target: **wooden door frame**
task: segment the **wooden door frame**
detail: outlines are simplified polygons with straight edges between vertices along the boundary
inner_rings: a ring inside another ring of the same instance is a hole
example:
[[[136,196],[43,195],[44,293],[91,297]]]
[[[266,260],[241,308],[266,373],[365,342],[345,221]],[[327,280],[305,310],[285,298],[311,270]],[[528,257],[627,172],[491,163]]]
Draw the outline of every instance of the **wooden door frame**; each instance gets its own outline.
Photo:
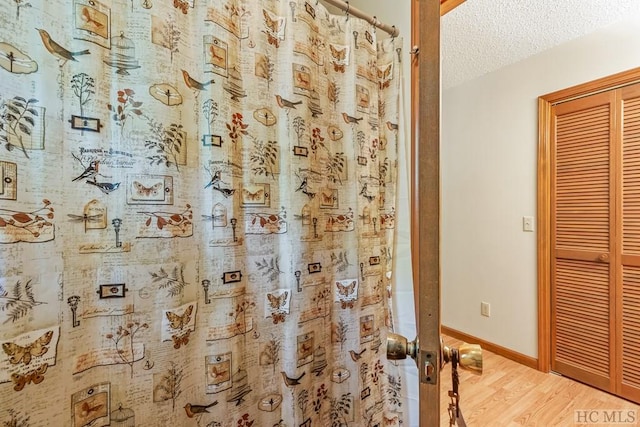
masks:
[[[537,176],[537,214],[538,218],[537,231],[537,264],[538,286],[538,370],[549,373],[551,361],[550,346],[551,334],[551,205],[551,110],[554,105],[574,99],[640,82],[640,68],[633,69],[548,94],[538,98],[538,126],[539,130]]]
[[[411,244],[414,299],[419,348],[417,359],[419,383],[419,426],[424,427],[438,427],[440,423],[440,303],[440,103],[441,88],[440,69],[440,16],[461,4],[465,0],[412,0],[411,5],[411,152],[410,164],[411,170],[410,192],[411,196]],[[435,370],[427,370],[428,366],[435,367]]]
[[[440,0],[440,15],[442,16],[449,12],[463,3],[466,0]]]
[[[419,345],[417,357],[419,384],[419,426],[436,427],[440,425],[440,258],[440,30],[440,0],[412,0],[412,46],[417,46],[419,50],[411,55],[411,89],[412,93],[411,130],[411,243],[413,280],[416,309],[416,321]]]

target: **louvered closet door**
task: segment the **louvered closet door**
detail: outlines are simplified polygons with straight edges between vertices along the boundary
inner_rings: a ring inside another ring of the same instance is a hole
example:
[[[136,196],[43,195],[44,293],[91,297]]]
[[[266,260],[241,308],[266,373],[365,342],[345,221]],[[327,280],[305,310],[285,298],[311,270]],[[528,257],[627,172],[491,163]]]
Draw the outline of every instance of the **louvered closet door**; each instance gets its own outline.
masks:
[[[552,108],[552,188],[551,207],[554,218],[552,225],[552,328],[551,350],[552,370],[608,391],[614,391],[615,387],[612,371],[615,354],[613,332],[615,327],[614,306],[611,302],[615,282],[612,237],[615,231],[615,207],[613,173],[615,150],[611,143],[614,123],[614,92],[609,92],[560,104]]]
[[[621,175],[622,185],[621,260],[621,294],[618,300],[621,307],[618,324],[621,337],[617,341],[620,390],[619,394],[637,402],[640,401],[640,84],[620,89],[621,95],[622,162]]]

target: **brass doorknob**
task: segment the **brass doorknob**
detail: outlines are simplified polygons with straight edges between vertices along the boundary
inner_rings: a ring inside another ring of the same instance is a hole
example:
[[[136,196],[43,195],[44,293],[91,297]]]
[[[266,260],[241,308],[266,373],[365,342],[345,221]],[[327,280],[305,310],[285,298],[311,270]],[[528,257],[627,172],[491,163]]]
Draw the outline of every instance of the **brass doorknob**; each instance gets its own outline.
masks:
[[[404,336],[393,333],[387,333],[387,359],[392,360],[400,360],[410,357],[417,361],[418,345],[417,337],[414,341],[408,341]]]
[[[457,348],[451,348],[444,345],[441,337],[440,344],[440,365],[441,370],[445,364],[455,360],[461,368],[482,375],[483,365],[482,347],[477,344],[470,344],[464,343]],[[400,360],[411,356],[417,363],[417,357],[419,349],[419,345],[417,337],[414,341],[408,341],[404,336],[393,333],[387,333],[387,358],[390,360]]]
[[[443,364],[450,362],[456,357],[459,366],[463,369],[478,374],[482,374],[483,368],[483,358],[481,345],[475,344],[470,344],[464,343],[457,348],[451,348],[441,344],[442,348],[442,356]]]

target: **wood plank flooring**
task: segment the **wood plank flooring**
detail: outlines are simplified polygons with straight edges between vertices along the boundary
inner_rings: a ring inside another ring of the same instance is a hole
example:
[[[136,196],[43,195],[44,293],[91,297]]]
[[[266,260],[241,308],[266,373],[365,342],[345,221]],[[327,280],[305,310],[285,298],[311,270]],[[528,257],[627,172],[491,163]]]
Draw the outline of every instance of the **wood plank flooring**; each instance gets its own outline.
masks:
[[[483,355],[483,374],[479,376],[467,371],[460,370],[460,407],[468,427],[537,426],[541,427],[560,426],[640,426],[640,406],[570,379],[552,373],[546,374],[484,350]],[[447,409],[450,399],[447,394],[451,387],[451,368],[448,364],[441,372],[441,426],[448,426],[449,418]],[[445,344],[453,347],[459,345],[460,341],[444,336]]]

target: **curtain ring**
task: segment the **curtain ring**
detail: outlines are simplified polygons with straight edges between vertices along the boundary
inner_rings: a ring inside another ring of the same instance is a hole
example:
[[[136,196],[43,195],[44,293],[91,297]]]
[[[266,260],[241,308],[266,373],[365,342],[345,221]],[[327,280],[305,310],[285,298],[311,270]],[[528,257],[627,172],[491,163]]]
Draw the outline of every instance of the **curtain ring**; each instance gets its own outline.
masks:
[[[379,23],[376,16],[373,16],[371,22],[370,22],[373,27],[374,34],[376,31],[377,27]]]
[[[392,41],[394,41],[397,35],[397,30],[395,25],[392,25],[393,32],[392,35]]]
[[[345,1],[345,2],[347,6],[345,13],[348,21],[349,17],[350,5],[349,1]]]

